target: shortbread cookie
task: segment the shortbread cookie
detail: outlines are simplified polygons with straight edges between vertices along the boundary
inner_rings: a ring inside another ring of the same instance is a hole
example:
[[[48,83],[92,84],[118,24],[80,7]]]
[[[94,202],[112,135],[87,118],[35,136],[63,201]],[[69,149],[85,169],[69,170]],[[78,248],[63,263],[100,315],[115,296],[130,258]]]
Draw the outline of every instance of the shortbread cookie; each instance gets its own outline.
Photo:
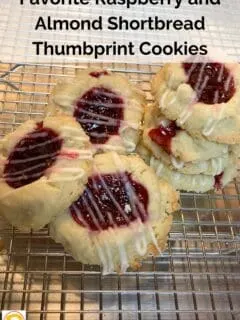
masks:
[[[215,62],[197,63],[190,63],[186,62],[184,63],[167,64],[157,73],[152,82],[152,90],[155,100],[161,111],[167,118],[176,122],[178,126],[186,130],[193,136],[199,138],[204,137],[211,141],[222,143],[233,144],[240,143],[240,113],[239,109],[240,101],[240,66],[237,64],[223,64]]]
[[[141,259],[149,253],[155,254],[164,249],[168,233],[170,229],[172,220],[171,213],[178,208],[178,193],[166,182],[158,178],[152,169],[144,163],[142,159],[135,155],[125,156],[113,152],[94,156],[94,172],[89,178],[84,192],[79,192],[80,196],[63,215],[59,216],[50,224],[50,235],[58,242],[62,243],[65,249],[72,254],[75,259],[86,264],[95,264],[102,265],[104,274],[115,270],[124,272],[128,266],[137,267]]]
[[[125,76],[112,73],[108,71],[87,69],[78,73],[76,79],[64,80],[57,84],[53,91],[48,108],[48,114],[54,114],[57,112],[65,112],[74,116],[81,125],[88,136],[95,150],[116,151],[120,153],[133,152],[135,149],[139,139],[139,131],[141,124],[145,103],[144,94],[129,82]]]
[[[202,174],[195,175],[185,174],[179,172],[175,170],[172,170],[160,160],[152,157],[150,161],[150,165],[155,171],[158,176],[164,179],[174,186],[178,190],[198,192],[202,193],[214,189],[218,190],[221,189],[235,177],[237,173],[237,160],[233,155],[230,159],[228,167],[224,169],[224,171],[217,175],[213,176]]]
[[[203,138],[194,138],[189,135],[186,130],[184,130],[177,126],[175,122],[167,120],[165,116],[162,115],[160,109],[153,105],[147,105],[145,109],[144,123],[143,142],[147,148],[151,151],[156,158],[160,159],[164,156],[172,159],[173,165],[177,166],[178,163],[194,162],[199,161],[203,162],[212,158],[221,157],[221,158],[228,153],[228,145],[211,142]]]
[[[61,211],[69,207],[79,194],[79,190],[83,190],[85,184],[91,168],[92,158],[89,139],[75,119],[68,116],[60,116],[56,117],[48,117],[44,120],[40,122],[30,120],[18,127],[16,131],[5,136],[0,142],[0,212],[10,223],[19,228],[24,230],[35,229],[39,229],[48,223],[55,216]]]
[[[229,153],[225,154],[224,153],[222,157],[218,157],[203,161],[193,162],[183,162],[179,161],[174,157],[168,155],[164,150],[160,151],[160,148],[157,153],[160,160],[172,170],[176,170],[181,173],[188,174],[194,174],[194,175],[202,173],[208,175],[217,175],[221,173],[226,168],[229,163]],[[136,149],[136,151],[147,164],[150,165],[150,161],[153,154],[143,143],[141,139]]]
[[[162,151],[162,153],[159,149],[159,154],[163,153],[161,154],[163,155],[157,159],[159,159],[172,170],[176,170],[181,173],[186,174],[191,174],[195,175],[198,174],[213,175],[217,175],[221,173],[229,164],[229,153],[225,154],[222,156],[203,161],[191,162],[185,162],[179,161],[175,158],[165,153],[167,152]]]

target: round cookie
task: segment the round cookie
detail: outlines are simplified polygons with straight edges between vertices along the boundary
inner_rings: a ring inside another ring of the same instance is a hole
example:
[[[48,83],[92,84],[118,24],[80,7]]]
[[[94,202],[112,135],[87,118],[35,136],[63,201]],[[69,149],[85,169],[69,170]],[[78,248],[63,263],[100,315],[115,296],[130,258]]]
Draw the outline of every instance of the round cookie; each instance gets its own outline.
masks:
[[[202,173],[208,175],[216,175],[221,173],[227,166],[229,162],[229,154],[223,154],[222,157],[218,157],[203,161],[193,162],[180,162],[175,158],[170,156],[163,150],[158,149],[158,153],[157,154],[159,159],[172,170],[176,170],[181,173],[188,174],[194,174],[194,175]],[[150,165],[150,161],[153,154],[143,143],[142,139],[137,146],[136,151],[147,164]],[[232,153],[234,148],[231,148]]]
[[[93,172],[84,191],[79,193],[79,198],[62,215],[57,217],[50,225],[50,233],[56,242],[62,243],[65,249],[72,254],[75,259],[86,264],[95,264],[102,265],[104,274],[116,270],[124,273],[128,266],[137,267],[144,256],[150,253],[155,254],[164,249],[168,233],[170,229],[172,220],[171,213],[178,208],[178,193],[166,182],[158,178],[152,169],[144,163],[142,159],[135,155],[125,156],[112,152],[110,153],[95,155]]]
[[[160,109],[153,105],[147,105],[145,109],[144,121],[143,140],[144,145],[152,152],[155,157],[161,159],[163,155],[166,157],[172,158],[174,163],[189,162],[196,162],[209,160],[210,158],[222,157],[228,153],[228,145],[211,142],[203,138],[193,138],[184,130],[180,128],[172,121],[167,120],[165,116],[163,116]]]
[[[155,171],[158,176],[164,179],[174,186],[177,190],[181,190],[189,192],[190,191],[201,193],[203,193],[213,189],[221,189],[235,177],[237,173],[237,161],[236,156],[232,155],[229,160],[229,164],[224,170],[224,172],[214,176],[202,174],[192,175],[194,174],[184,174],[179,172],[175,170],[172,170],[160,160],[152,157],[150,161],[150,165]]]
[[[155,100],[161,111],[168,119],[176,121],[176,124],[180,127],[187,130],[193,137],[199,138],[204,137],[211,141],[222,143],[233,144],[240,143],[240,114],[239,110],[240,100],[240,68],[239,64],[223,64],[216,62],[207,62],[203,63],[192,63],[188,62],[167,64],[157,73],[152,82],[152,90]]]
[[[89,139],[74,118],[67,116],[59,116],[57,117],[47,117],[43,121],[39,122],[32,120],[26,122],[19,127],[14,132],[7,135],[0,141],[0,213],[14,226],[26,231],[32,229],[37,230],[46,225],[54,217],[60,212],[69,206],[78,196],[79,190],[83,190],[85,184],[92,164],[92,155],[90,147]]]
[[[52,114],[59,112],[64,112],[73,115],[81,125],[90,138],[94,150],[99,151],[116,151],[120,153],[128,153],[134,151],[139,139],[139,132],[143,115],[145,101],[144,94],[129,82],[125,76],[102,70],[89,69],[78,72],[76,78],[62,81],[56,85],[51,95],[47,113]]]
[[[211,175],[217,175],[221,173],[229,164],[229,153],[225,154],[220,157],[212,158],[208,160],[203,161],[191,162],[181,162],[179,161],[175,158],[170,156],[163,151],[159,150],[159,156],[161,153],[161,157],[157,158],[164,162],[164,164],[168,166],[170,170],[176,170],[181,173],[185,174],[194,175],[198,174]]]

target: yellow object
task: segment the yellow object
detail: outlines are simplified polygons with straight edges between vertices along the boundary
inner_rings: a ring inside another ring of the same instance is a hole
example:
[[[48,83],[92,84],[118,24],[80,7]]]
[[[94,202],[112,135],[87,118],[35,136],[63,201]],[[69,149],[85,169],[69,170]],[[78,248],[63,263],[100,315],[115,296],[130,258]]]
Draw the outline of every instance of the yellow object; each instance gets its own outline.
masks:
[[[3,320],[25,320],[24,316],[18,312],[16,311],[12,311],[8,313]]]

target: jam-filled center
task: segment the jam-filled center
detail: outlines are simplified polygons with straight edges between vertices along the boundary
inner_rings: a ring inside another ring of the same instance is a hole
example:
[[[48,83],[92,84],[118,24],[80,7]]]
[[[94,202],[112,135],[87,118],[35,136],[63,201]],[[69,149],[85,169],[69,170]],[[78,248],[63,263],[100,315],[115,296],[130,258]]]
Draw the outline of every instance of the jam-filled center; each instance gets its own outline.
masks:
[[[223,64],[219,63],[189,63],[185,62],[187,63],[183,63],[183,67],[188,78],[187,83],[192,87],[196,94],[197,101],[207,104],[225,103],[229,101],[233,96],[235,92],[235,86],[234,79],[230,72]]]
[[[56,132],[49,128],[44,128],[41,123],[39,123],[37,129],[29,133],[18,142],[9,156],[6,164],[4,170],[4,178],[8,185],[14,188],[18,188],[24,186],[33,182],[37,180],[44,175],[45,171],[54,164],[55,161],[60,152],[62,145],[63,141]]]
[[[100,78],[100,77],[105,75],[109,75],[109,73],[105,70],[101,70],[103,71],[93,71],[89,73],[89,75],[96,78]]]
[[[165,124],[161,124],[156,128],[151,129],[148,134],[152,141],[153,141],[163,148],[167,153],[171,154],[171,145],[172,139],[175,135],[176,136],[178,130],[182,130],[177,126],[175,121],[169,121]]]
[[[78,200],[73,203],[70,208],[70,212],[74,220],[79,224],[93,231],[97,231],[124,226],[128,226],[132,222],[139,219],[143,222],[147,221],[148,215],[147,209],[148,205],[148,193],[145,187],[141,184],[135,181],[129,173],[125,172],[121,173],[95,175],[89,178],[87,185],[83,193]]]
[[[76,118],[90,138],[90,141],[95,144],[103,144],[107,142],[111,135],[117,135],[122,121],[124,112],[123,107],[124,101],[119,95],[112,91],[108,89],[101,87],[94,87],[88,91],[81,97],[77,100],[74,111],[74,117]]]

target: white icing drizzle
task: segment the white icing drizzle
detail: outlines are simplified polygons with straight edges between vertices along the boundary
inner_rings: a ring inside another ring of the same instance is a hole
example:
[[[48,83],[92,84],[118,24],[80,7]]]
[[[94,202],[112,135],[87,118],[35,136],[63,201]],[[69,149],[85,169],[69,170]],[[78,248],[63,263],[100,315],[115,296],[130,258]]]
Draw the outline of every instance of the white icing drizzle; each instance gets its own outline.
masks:
[[[153,167],[154,167],[155,163],[155,158],[152,156],[150,159],[150,166]]]
[[[217,113],[217,117],[216,119],[212,119],[210,118],[207,122],[205,126],[202,131],[203,135],[208,136],[212,134],[212,133],[215,129],[217,125],[222,118],[223,113],[225,108],[227,107],[227,103],[223,103],[219,105],[218,104]],[[217,104],[218,98],[217,94],[214,99],[215,104]],[[229,77],[228,78],[229,80]]]
[[[102,125],[117,125],[119,121],[120,120],[116,119],[106,116],[98,114],[98,118],[101,120],[91,119],[81,119],[81,123],[90,123]],[[82,109],[82,113],[85,114],[86,114],[92,117],[96,116],[95,113],[87,110]]]
[[[145,231],[145,227],[141,221],[139,219],[138,230],[135,231],[135,235],[134,239],[136,248],[137,251],[140,256],[144,256],[146,254],[147,250],[147,240],[146,235],[144,231]]]
[[[147,250],[147,242],[146,237],[144,233],[141,234],[137,236],[139,237],[138,240],[136,242],[136,247],[137,251],[140,256],[144,256],[146,254]]]
[[[156,171],[156,174],[160,176],[163,169],[163,164],[159,164]]]
[[[184,162],[177,159],[173,156],[171,156],[171,161],[173,166],[177,169],[182,169],[184,166]]]
[[[167,108],[168,106],[165,102],[166,99],[168,94],[168,93],[171,91],[167,89],[164,93],[159,100],[159,108],[163,110]]]
[[[136,148],[136,144],[132,141],[130,141],[126,139],[124,139],[124,143],[126,148],[128,152],[133,152]]]
[[[150,236],[152,240],[153,243],[157,249],[160,255],[161,253],[162,255],[162,251],[158,245],[158,243],[152,227],[149,223],[147,226],[147,227],[150,234]]]
[[[193,174],[192,183],[193,187],[195,187],[196,183],[196,178]]]
[[[148,236],[149,235],[152,242],[156,248],[160,255],[162,252],[158,245],[157,240],[152,227],[149,222],[144,224],[140,220],[135,224],[130,224],[129,228],[130,228],[133,234],[131,236],[131,240],[134,244],[125,243],[124,239],[117,237],[114,228],[109,228],[108,232],[110,233],[111,237],[113,237],[116,245],[118,249],[120,265],[120,269],[121,273],[125,273],[129,265],[129,260],[127,252],[125,245],[132,245],[136,248],[137,252],[140,256],[144,256],[147,252]],[[103,274],[105,275],[113,272],[115,267],[112,254],[111,247],[108,242],[107,238],[104,240],[102,245],[100,245],[99,241],[96,236],[93,236],[93,241],[96,246],[97,250],[103,269]]]
[[[112,255],[111,247],[110,247],[108,242],[105,239],[104,244],[107,256],[107,267],[104,274],[111,273],[114,271],[114,265]]]
[[[218,170],[218,168],[217,164],[218,166],[217,159],[213,158],[211,160],[211,164],[214,171],[215,169],[215,174]]]
[[[164,167],[163,163],[159,162],[161,163],[158,163],[158,160],[153,157],[151,157],[150,160],[150,166],[154,168],[157,175],[160,176],[161,176],[161,173]]]
[[[60,134],[56,137],[51,139],[44,142],[40,143],[37,144],[32,146],[34,148],[38,146],[43,146],[50,143],[57,141],[61,140],[60,139],[61,134]],[[35,138],[46,137],[46,132],[38,132],[32,131],[34,132],[28,132],[31,133],[31,138]],[[15,146],[14,150],[19,151],[24,151],[28,149],[28,147],[20,147],[16,148]],[[19,137],[20,139],[25,137],[25,135],[19,134]],[[26,135],[28,134],[27,132]]]
[[[209,76],[207,74],[204,78],[204,80],[202,84],[201,84],[200,80],[201,82],[202,75],[200,75],[198,79],[198,83],[196,89],[195,88],[196,92],[200,93],[198,94],[201,95],[203,91],[206,87],[208,80],[209,80]],[[204,70],[204,64],[201,69],[201,74]],[[199,86],[201,88],[198,90]]]
[[[121,265],[121,273],[125,273],[127,269],[129,266],[128,258],[126,250],[123,242],[117,240],[117,244],[118,246],[120,259]]]
[[[103,222],[104,220],[104,218],[102,214],[100,209],[99,209],[97,204],[92,195],[91,191],[88,188],[87,190],[87,194],[89,199],[91,203],[94,207],[98,216],[99,220]],[[95,224],[98,228],[99,229],[101,229],[100,225],[97,220],[91,208],[88,204],[87,197],[83,197],[83,201],[88,209],[89,214],[90,212],[91,217],[93,220]]]
[[[186,122],[191,115],[192,115],[193,109],[188,106],[187,105],[181,113],[179,119],[179,124],[182,125]]]
[[[206,136],[212,135],[211,134],[213,131],[216,125],[216,120],[215,120],[211,118],[209,118],[206,123],[205,127],[203,129],[202,134]]]
[[[168,127],[168,125],[172,122],[170,120],[166,119],[161,119],[160,121],[160,125],[162,125],[164,127]]]
[[[147,237],[146,230],[150,234],[150,238],[160,254],[162,253],[159,247],[151,225],[147,224],[143,224],[140,220],[136,223],[138,224],[131,223],[129,227],[131,228],[132,233],[131,237],[131,241],[133,242],[138,254],[143,257],[147,252]],[[103,274],[107,274],[114,271],[114,264],[111,249],[106,239],[104,242],[104,247],[99,245],[99,243],[95,241],[97,245],[98,254],[103,266]],[[117,237],[114,229],[110,228],[109,231],[114,239],[116,244],[118,248],[120,262],[121,268],[121,273],[125,273],[129,265],[129,261],[127,251],[125,245],[124,239]]]
[[[108,260],[106,259],[104,250],[99,244],[96,238],[97,237],[93,237],[93,241],[95,246],[97,250],[98,255],[102,265],[103,269],[102,271],[103,275],[105,275],[109,273],[108,262]]]
[[[55,156],[56,153],[50,153],[48,154],[42,155],[35,157],[30,157],[26,159],[20,160],[11,160],[12,165],[13,164],[22,162],[20,163],[22,163],[30,161],[40,160],[44,160],[46,158],[53,156]],[[16,148],[15,150],[19,151],[20,148]]]
[[[222,64],[220,70],[220,72],[219,72],[217,81],[220,82],[222,78],[224,70],[224,64]],[[226,83],[225,84],[226,86]]]
[[[214,169],[215,175],[217,175],[221,173],[223,169],[223,160],[220,156],[220,158],[212,158],[211,161],[213,169]]]
[[[127,137],[129,137],[129,134],[124,134],[124,133],[127,129],[128,131],[130,127],[135,130],[137,131],[139,129],[140,125],[135,123],[135,126],[130,126],[126,127],[126,126],[120,129],[119,134],[120,132],[121,137],[123,140],[125,147],[128,150],[126,151],[133,152],[136,148],[136,143],[134,141],[134,136],[131,140]]]
[[[229,74],[227,80],[228,81],[225,81],[224,87],[226,91],[229,89],[231,81],[232,75],[229,71]]]

